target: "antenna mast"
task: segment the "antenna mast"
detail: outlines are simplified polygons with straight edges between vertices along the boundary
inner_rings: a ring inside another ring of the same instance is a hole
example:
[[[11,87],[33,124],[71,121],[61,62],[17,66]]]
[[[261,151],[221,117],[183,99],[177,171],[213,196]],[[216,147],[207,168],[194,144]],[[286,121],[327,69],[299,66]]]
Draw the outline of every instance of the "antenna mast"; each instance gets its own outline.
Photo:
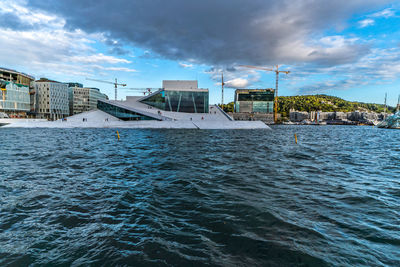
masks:
[[[222,92],[221,103],[222,111],[224,108],[224,86],[223,71],[222,73],[222,77],[221,75],[222,80],[221,84]]]

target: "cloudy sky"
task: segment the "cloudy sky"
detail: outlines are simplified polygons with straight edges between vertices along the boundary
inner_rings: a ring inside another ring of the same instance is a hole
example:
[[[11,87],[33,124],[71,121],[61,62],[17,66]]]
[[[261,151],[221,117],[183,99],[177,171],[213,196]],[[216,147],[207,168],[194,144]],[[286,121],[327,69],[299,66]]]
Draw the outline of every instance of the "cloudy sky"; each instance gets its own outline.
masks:
[[[279,1],[265,0],[114,0],[0,0],[0,66],[14,69],[28,73],[38,78],[45,77],[62,81],[82,82],[85,86],[97,87],[113,98],[113,86],[86,80],[90,78],[111,81],[116,78],[134,88],[150,87],[159,88],[163,79],[199,79],[199,87],[210,88],[210,103],[219,103],[221,99],[220,86],[220,75],[223,70],[227,86],[233,89],[226,89],[225,100],[230,102],[233,98],[234,88],[275,88],[275,77],[273,73],[242,68],[238,65],[252,65],[268,67],[279,64],[281,69],[292,71],[289,75],[281,75],[279,95],[313,94],[321,93],[339,96],[349,100],[383,103],[386,91],[390,105],[395,105],[400,92],[400,5],[396,1],[374,0],[283,0]],[[119,98],[135,94],[135,90],[119,89]]]

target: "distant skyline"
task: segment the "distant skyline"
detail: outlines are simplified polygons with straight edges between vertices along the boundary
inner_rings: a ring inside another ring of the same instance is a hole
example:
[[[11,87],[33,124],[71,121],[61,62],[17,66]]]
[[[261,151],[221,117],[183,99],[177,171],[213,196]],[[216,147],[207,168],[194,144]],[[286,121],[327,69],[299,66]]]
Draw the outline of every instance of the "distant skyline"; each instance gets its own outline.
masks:
[[[387,92],[389,105],[396,106],[400,89],[400,5],[397,1],[359,0],[316,1],[312,0],[273,1],[265,0],[204,0],[198,1],[168,0],[156,0],[140,1],[136,0],[96,1],[68,0],[0,0],[0,66],[24,72],[39,78],[43,77],[64,82],[78,82],[90,87],[98,87],[113,100],[115,91],[111,85],[85,80],[89,78],[112,81],[116,78],[130,88],[161,87],[162,80],[199,80],[199,87],[210,89],[210,104],[221,103],[220,75],[223,70],[226,87],[224,99],[226,103],[233,100],[233,88],[275,88],[275,74],[237,67],[242,64],[269,67],[280,63],[282,69],[292,71],[289,75],[280,75],[279,95],[329,94],[353,101],[383,103]],[[121,87],[118,94],[120,99],[135,93]]]

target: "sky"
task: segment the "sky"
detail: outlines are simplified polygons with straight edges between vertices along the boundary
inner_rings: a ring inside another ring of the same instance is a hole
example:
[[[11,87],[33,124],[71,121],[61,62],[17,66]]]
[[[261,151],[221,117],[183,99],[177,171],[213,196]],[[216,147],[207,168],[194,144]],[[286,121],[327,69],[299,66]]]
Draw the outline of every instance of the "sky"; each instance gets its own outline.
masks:
[[[160,88],[163,80],[198,80],[200,87],[210,89],[210,104],[221,103],[221,73],[224,72],[225,88],[224,98],[226,103],[232,101],[235,88],[275,88],[275,73],[245,68],[239,65],[250,65],[271,68],[279,64],[279,69],[290,71],[289,75],[281,74],[279,81],[279,95],[329,94],[348,100],[375,103],[383,103],[387,92],[389,105],[396,105],[400,89],[400,5],[398,1],[380,0],[283,0],[279,1],[265,0],[114,0],[0,0],[0,66],[24,72],[39,78],[44,77],[63,82],[79,82],[88,87],[97,87],[114,100],[113,85],[87,80],[92,79],[112,81],[116,78],[128,87],[118,89],[118,99],[141,93],[127,88]]]

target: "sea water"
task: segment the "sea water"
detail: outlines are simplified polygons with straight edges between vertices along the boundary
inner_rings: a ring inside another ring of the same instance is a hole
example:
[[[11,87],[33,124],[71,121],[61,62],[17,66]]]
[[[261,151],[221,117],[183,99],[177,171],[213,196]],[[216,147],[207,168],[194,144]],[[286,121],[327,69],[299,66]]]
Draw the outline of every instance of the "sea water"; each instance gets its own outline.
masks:
[[[0,129],[0,266],[49,265],[218,266],[309,266],[340,265],[369,266],[400,265],[400,131],[356,126],[276,126],[271,130],[157,130],[119,129],[120,141],[114,129]],[[297,145],[293,134],[298,136]]]

